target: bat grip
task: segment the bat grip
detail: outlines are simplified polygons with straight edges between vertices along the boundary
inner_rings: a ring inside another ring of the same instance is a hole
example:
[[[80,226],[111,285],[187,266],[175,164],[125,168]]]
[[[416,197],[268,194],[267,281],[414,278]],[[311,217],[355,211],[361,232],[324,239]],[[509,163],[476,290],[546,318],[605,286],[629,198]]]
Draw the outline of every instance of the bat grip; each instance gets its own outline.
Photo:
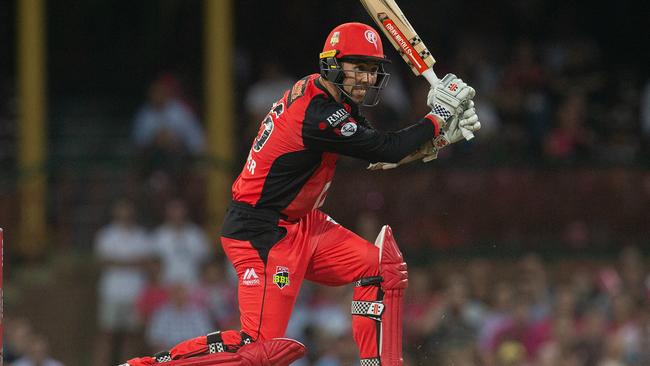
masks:
[[[420,74],[428,81],[431,86],[435,88],[438,84],[440,80],[435,73],[432,68],[430,68],[426,70]],[[471,131],[464,128],[461,128],[461,132],[464,138],[468,141],[474,138],[474,134]]]
[[[432,68],[428,68],[430,69],[425,70],[422,74],[432,87],[436,87],[440,80],[435,73]]]

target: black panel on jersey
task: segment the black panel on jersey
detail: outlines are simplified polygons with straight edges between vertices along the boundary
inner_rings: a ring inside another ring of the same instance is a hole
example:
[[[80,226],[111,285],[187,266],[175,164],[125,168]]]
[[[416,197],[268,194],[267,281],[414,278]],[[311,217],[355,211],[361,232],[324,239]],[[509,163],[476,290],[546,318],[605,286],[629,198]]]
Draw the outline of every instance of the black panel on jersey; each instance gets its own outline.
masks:
[[[304,150],[287,153],[279,157],[274,160],[265,180],[261,195],[255,207],[259,207],[275,209],[279,212],[288,206],[294,199],[308,180],[319,167],[321,162],[322,154],[317,151]]]
[[[249,241],[256,250],[264,263],[266,263],[270,249],[279,241],[286,236],[286,229],[278,226],[280,216],[276,211],[259,209],[254,208],[246,203],[238,202],[232,202],[226,213],[221,231],[221,236],[237,240],[245,241]]]
[[[303,142],[306,147],[319,151],[332,152],[366,160],[370,162],[390,162],[395,163],[415,151],[427,141],[434,137],[435,129],[430,120],[424,118],[418,123],[396,132],[380,132],[370,127],[365,123],[358,123],[350,113],[343,121],[339,117],[342,105],[323,95],[314,97],[310,102],[306,110],[303,126]]]

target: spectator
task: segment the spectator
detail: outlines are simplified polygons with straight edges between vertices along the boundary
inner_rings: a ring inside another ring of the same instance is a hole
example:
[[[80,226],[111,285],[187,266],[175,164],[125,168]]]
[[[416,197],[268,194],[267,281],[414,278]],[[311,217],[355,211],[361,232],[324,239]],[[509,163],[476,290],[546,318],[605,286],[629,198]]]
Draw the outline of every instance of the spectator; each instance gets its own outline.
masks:
[[[409,268],[409,287],[405,294],[404,315],[404,333],[405,335],[404,348],[407,353],[411,353],[416,364],[422,364],[428,355],[422,351],[422,345],[425,343],[433,328],[436,315],[439,315],[439,303],[442,297],[432,291],[430,278],[432,274],[428,268],[414,267],[416,268]]]
[[[625,293],[621,293],[611,299],[611,318],[609,339],[613,342],[610,346],[615,347],[617,354],[620,353],[621,361],[630,362],[638,358],[641,351],[641,337],[642,331],[639,326],[637,304],[629,294]]]
[[[147,101],[138,112],[135,118],[133,135],[135,143],[138,148],[156,150],[161,153],[174,154],[190,153],[194,155],[202,152],[204,147],[204,133],[200,124],[192,109],[179,98],[180,89],[179,84],[175,77],[166,73],[154,81],[149,88]]]
[[[529,346],[531,336],[533,333],[532,323],[530,317],[530,312],[526,303],[521,302],[517,302],[509,319],[502,328],[497,330],[491,345],[491,350],[499,362],[508,364],[512,361],[505,362],[504,359],[511,359],[505,355],[509,355],[511,350],[517,349],[523,351],[521,357],[523,357],[522,361],[530,356],[530,350]],[[515,359],[520,360],[519,356]]]
[[[98,337],[97,353],[95,364],[100,365],[116,364],[119,360],[130,357],[138,351],[135,347],[139,338],[138,332],[141,328],[137,315],[135,301],[145,284],[144,264],[153,252],[153,247],[143,228],[136,223],[134,207],[130,201],[123,199],[117,201],[113,206],[111,223],[98,232],[95,243],[95,254],[101,269],[101,273],[98,288],[98,312],[100,333]]]
[[[595,364],[603,357],[603,353],[607,336],[608,321],[606,312],[598,307],[594,307],[587,309],[580,319],[578,326],[578,330],[579,338],[577,342],[576,347],[583,356],[584,364],[589,365]],[[543,357],[543,349],[539,357]]]
[[[277,99],[277,95],[282,95],[286,90],[290,89],[295,81],[293,77],[288,76],[283,70],[280,64],[276,62],[270,61],[263,63],[260,77],[256,83],[251,86],[246,94],[244,101],[244,107],[250,117],[251,124],[256,128],[262,119],[269,111],[269,106],[273,104]]]
[[[244,104],[246,120],[245,129],[243,133],[241,146],[243,157],[248,153],[249,143],[257,133],[257,129],[259,124],[269,111],[271,106],[277,101],[278,95],[282,95],[286,90],[290,89],[295,81],[293,77],[287,75],[278,62],[270,61],[262,63],[262,70],[257,82],[250,87],[244,97]]]
[[[154,231],[153,240],[157,253],[161,257],[163,283],[169,284],[182,282],[193,287],[198,284],[200,271],[203,264],[211,259],[210,251],[207,238],[202,229],[195,224],[189,221],[185,201],[176,198],[167,203],[165,209],[165,222]]]
[[[535,323],[547,317],[551,309],[551,290],[549,286],[545,265],[541,257],[537,254],[533,253],[528,253],[518,262],[519,273],[519,277],[518,285],[520,301],[525,302],[530,308],[530,320]]]
[[[48,343],[44,336],[40,335],[36,335],[31,338],[25,355],[11,364],[11,366],[63,366],[63,363],[60,362],[51,357]]]
[[[352,297],[350,289],[346,287],[334,287],[316,286],[315,293],[311,303],[312,324],[321,332],[320,336],[329,339],[336,339],[344,336],[350,331],[349,312],[349,307]]]
[[[478,334],[478,345],[484,360],[489,360],[493,356],[492,351],[492,345],[496,342],[495,338],[499,329],[503,329],[510,320],[512,312],[514,308],[514,295],[511,284],[504,282],[499,282],[493,287],[491,305],[487,310]]]
[[[650,306],[645,306],[641,311],[639,322],[639,326],[641,330],[640,341],[640,346],[641,350],[637,360],[635,360],[636,364],[634,365],[650,365]]]
[[[146,335],[147,343],[153,353],[164,349],[168,349],[180,342],[184,340],[200,334],[206,334],[214,329],[214,324],[211,322],[208,310],[204,307],[199,306],[191,301],[188,287],[183,283],[170,284],[170,301],[162,306],[154,312],[150,322],[147,324]]]
[[[34,333],[32,326],[28,320],[24,318],[15,318],[5,316],[3,320],[4,331],[5,337],[3,347],[3,351],[1,359],[8,363],[10,363],[24,356],[28,353],[29,346]]]
[[[162,282],[162,271],[160,258],[156,257],[152,257],[146,265],[147,273],[147,283],[138,296],[137,301],[137,308],[139,317],[142,323],[145,324],[149,321],[152,315],[159,307],[168,302],[169,298],[169,292],[167,287]]]
[[[214,260],[205,264],[202,269],[200,283],[193,293],[193,298],[201,306],[207,308],[210,314],[216,329],[228,328],[237,325],[239,320],[238,316],[237,297],[236,285],[229,279],[222,260]]]
[[[539,358],[539,353],[543,353],[547,363],[551,362],[548,360],[560,355],[568,349],[575,345],[577,328],[576,319],[576,295],[569,286],[564,287],[560,287],[556,294],[553,311],[546,318],[539,322],[532,324],[527,341],[526,347],[531,358],[535,360]]]
[[[354,345],[354,341],[351,336],[345,335],[332,339],[327,339],[325,343],[320,347],[316,348],[322,350],[313,364],[315,366],[334,366],[355,365],[359,363],[358,351]]]
[[[622,289],[630,294],[635,302],[642,303],[646,297],[646,286],[644,277],[645,265],[643,262],[643,256],[638,248],[629,246],[624,248],[619,255],[619,261],[618,265],[620,276]]]
[[[133,129],[133,140],[138,153],[135,160],[138,177],[146,183],[146,194],[143,198],[148,198],[147,206],[155,206],[157,202],[165,201],[182,190],[184,186],[198,178],[190,168],[192,160],[204,152],[205,138],[203,129],[192,109],[180,98],[180,88],[177,79],[169,74],[165,74],[152,82],[148,90],[147,101],[136,114]]]
[[[436,316],[437,322],[430,335],[428,342],[428,350],[434,354],[438,354],[448,352],[454,353],[453,351],[460,348],[473,350],[477,337],[483,315],[483,309],[472,302],[469,296],[469,289],[465,277],[458,275],[452,275],[447,280],[442,306]]]
[[[595,137],[593,132],[588,126],[586,104],[585,96],[577,92],[573,92],[564,99],[557,112],[558,125],[546,136],[544,144],[544,152],[547,159],[552,162],[561,163],[574,163],[584,161],[590,158],[594,144]]]

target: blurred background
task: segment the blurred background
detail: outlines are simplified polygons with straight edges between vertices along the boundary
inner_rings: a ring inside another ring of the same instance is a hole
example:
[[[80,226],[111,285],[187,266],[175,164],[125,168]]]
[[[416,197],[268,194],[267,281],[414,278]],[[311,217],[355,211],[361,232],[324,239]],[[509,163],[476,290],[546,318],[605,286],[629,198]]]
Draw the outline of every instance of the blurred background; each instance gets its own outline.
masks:
[[[298,79],[318,70],[317,56],[330,29],[345,21],[372,22],[358,2],[339,0],[325,2],[232,0],[84,1],[9,0],[0,2],[0,227],[4,228],[4,362],[11,365],[114,365],[128,358],[167,348],[178,340],[237,325],[236,279],[217,241],[224,209],[229,201],[229,187],[242,166],[261,119],[276,99]],[[409,264],[411,281],[404,312],[406,365],[509,366],[650,365],[650,74],[648,13],[638,1],[605,2],[544,0],[500,1],[403,0],[399,4],[437,59],[436,74],[456,73],[478,90],[477,108],[483,127],[475,140],[444,149],[436,162],[383,172],[367,172],[363,162],[343,158],[324,209],[335,219],[373,242],[382,224],[391,224]],[[287,333],[309,346],[309,356],[298,365],[354,365],[357,359],[349,328],[351,288],[323,288],[305,284]],[[397,130],[426,114],[427,82],[412,75],[384,38],[386,54],[393,60],[391,81],[379,107],[363,111],[379,130]]]

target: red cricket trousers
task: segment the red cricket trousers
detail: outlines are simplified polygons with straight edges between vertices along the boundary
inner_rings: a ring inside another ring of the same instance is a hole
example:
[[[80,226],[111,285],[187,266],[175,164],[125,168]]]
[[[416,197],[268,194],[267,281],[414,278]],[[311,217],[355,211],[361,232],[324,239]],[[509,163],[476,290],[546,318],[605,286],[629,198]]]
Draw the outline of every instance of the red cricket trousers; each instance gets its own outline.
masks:
[[[297,222],[291,222],[280,220],[278,225],[286,230],[286,235],[272,246],[268,252],[268,258],[265,264],[253,242],[221,237],[222,244],[226,254],[234,266],[238,276],[238,295],[242,330],[256,340],[283,337],[302,283],[304,279],[323,285],[336,286],[351,284],[363,277],[379,276],[379,251],[377,247],[334,221],[327,215],[318,210],[314,210]],[[378,357],[378,345],[377,326],[374,320],[361,316],[352,316],[352,330],[355,341],[359,347],[361,358]],[[355,287],[353,300],[374,301],[378,299],[379,286]]]

